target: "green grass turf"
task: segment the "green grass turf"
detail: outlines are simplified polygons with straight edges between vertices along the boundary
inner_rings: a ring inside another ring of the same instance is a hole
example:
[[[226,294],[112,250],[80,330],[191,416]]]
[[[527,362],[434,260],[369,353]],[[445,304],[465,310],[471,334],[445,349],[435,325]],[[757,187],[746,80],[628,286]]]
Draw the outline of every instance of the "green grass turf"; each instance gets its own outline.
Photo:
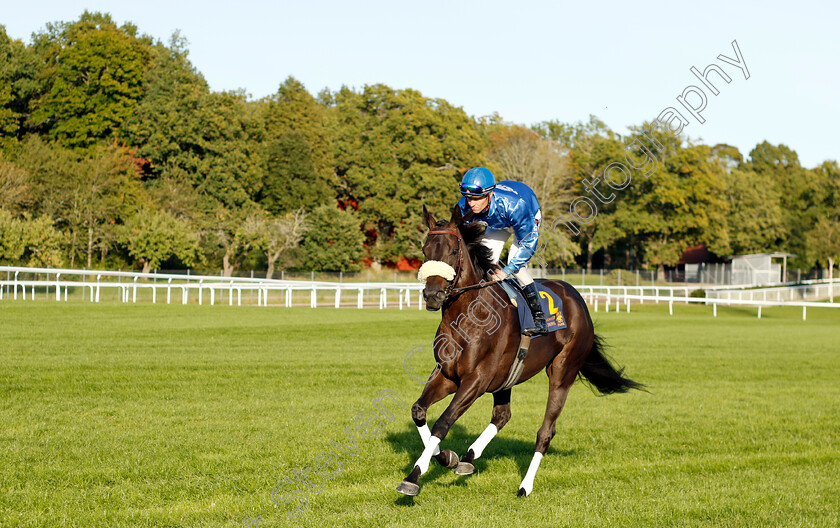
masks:
[[[666,304],[634,307],[632,313],[595,313],[598,330],[612,345],[610,352],[630,377],[649,385],[650,391],[598,398],[581,383],[573,388],[530,498],[514,496],[531,458],[545,406],[547,380],[542,374],[513,390],[512,419],[476,462],[477,474],[461,478],[433,463],[417,498],[405,498],[394,491],[422,450],[408,409],[422,388],[403,369],[404,356],[432,339],[440,314],[419,311],[140,305],[4,301],[0,303],[0,526],[161,527],[248,526],[247,515],[261,526],[396,526],[835,527],[840,525],[840,310],[810,309],[805,323],[798,309],[767,308],[759,321],[750,308],[721,308],[716,319],[708,307],[677,305],[671,317]],[[298,469],[312,468],[326,449],[337,454],[341,472],[331,481],[309,474],[320,492],[308,492],[308,502],[293,519],[287,515],[302,503],[297,499],[278,505],[271,498],[272,487]],[[488,423],[493,400],[486,395],[455,425],[443,444],[461,455]],[[377,409],[370,402],[385,389],[394,391],[408,406],[387,405],[396,417],[369,439],[354,430],[355,419]],[[431,369],[429,351],[417,353],[412,364],[419,373]],[[353,433],[358,457],[335,448],[333,442],[347,443],[348,430]],[[430,423],[444,410],[443,402],[430,410]]]

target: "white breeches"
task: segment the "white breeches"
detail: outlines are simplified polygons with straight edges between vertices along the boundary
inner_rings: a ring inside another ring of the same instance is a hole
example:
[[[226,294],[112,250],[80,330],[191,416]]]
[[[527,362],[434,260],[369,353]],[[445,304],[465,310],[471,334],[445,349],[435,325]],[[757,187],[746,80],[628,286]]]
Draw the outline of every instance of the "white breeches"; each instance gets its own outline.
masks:
[[[497,262],[506,243],[513,233],[513,229],[509,228],[497,230],[488,228],[485,233],[481,243],[492,250],[492,261]],[[523,287],[534,282],[527,270],[527,263],[514,274]],[[508,263],[521,252],[528,251],[519,245],[519,240],[514,237],[514,241],[509,251],[508,258]],[[535,216],[538,224],[541,218],[541,213],[539,210]]]

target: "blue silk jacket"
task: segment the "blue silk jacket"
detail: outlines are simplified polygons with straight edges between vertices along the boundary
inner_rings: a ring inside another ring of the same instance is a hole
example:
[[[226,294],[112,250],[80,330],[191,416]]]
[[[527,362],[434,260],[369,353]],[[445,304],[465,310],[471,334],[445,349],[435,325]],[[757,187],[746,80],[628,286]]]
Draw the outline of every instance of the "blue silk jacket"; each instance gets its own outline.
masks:
[[[515,235],[515,240],[523,249],[502,270],[507,274],[514,274],[531,259],[538,244],[538,227],[535,216],[540,209],[539,203],[535,194],[526,184],[515,181],[502,180],[497,183],[488,208],[482,213],[475,215],[472,220],[485,223],[488,229],[503,229],[512,228]],[[458,202],[463,214],[467,214],[471,210],[463,196]]]

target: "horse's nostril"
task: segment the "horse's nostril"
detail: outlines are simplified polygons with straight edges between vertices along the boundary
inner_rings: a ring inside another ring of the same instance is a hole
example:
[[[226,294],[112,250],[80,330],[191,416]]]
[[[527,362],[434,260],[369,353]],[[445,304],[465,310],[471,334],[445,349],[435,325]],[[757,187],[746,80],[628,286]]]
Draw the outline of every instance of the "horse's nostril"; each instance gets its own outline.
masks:
[[[430,291],[423,289],[423,297],[426,302],[432,301],[437,302],[443,302],[446,296],[443,290],[438,290]]]

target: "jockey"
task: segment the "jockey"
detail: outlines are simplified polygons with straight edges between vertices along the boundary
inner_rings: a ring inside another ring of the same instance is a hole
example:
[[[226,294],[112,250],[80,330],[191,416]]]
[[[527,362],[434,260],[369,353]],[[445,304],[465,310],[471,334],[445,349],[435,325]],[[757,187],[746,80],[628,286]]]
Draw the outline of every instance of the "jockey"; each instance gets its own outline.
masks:
[[[513,233],[514,241],[510,249],[507,264],[500,270],[490,271],[495,282],[515,277],[522,288],[534,320],[534,328],[523,329],[523,334],[530,335],[547,333],[545,317],[540,304],[539,296],[533,281],[526,268],[537,247],[538,239],[538,228],[541,217],[540,206],[535,194],[526,184],[515,181],[496,181],[491,171],[483,167],[476,167],[467,171],[462,180],[460,191],[463,197],[458,202],[463,214],[470,212],[474,215],[469,221],[478,221],[487,225],[482,243],[492,250],[492,261],[497,263],[505,244]]]

